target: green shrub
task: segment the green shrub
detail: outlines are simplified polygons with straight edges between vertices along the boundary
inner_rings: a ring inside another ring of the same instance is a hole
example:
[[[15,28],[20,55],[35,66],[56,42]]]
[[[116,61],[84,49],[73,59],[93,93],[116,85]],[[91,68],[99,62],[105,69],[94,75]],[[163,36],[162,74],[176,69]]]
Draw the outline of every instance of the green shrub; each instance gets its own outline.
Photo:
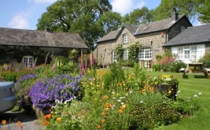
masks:
[[[161,69],[161,65],[159,64],[156,64],[152,65],[152,70],[155,71],[160,71]]]
[[[124,80],[125,80],[125,76],[124,72],[119,64],[115,64],[115,63],[110,66],[110,71],[106,74],[104,75],[103,79],[104,83],[104,87],[109,90],[109,88],[110,90],[112,86],[116,86],[116,84]]]
[[[204,67],[206,68],[210,68],[210,53],[207,53],[203,56],[205,57],[203,57],[198,61],[202,62]]]

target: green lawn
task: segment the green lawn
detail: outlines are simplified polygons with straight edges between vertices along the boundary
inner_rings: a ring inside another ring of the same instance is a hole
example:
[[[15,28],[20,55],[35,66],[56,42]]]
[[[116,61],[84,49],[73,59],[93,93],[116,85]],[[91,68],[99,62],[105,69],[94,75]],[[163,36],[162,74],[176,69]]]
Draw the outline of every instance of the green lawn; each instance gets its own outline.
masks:
[[[195,78],[197,77],[201,77],[204,75],[202,74],[197,75],[191,74],[187,74],[188,76],[188,78],[183,79],[182,77],[182,73],[169,73],[172,74],[177,78],[178,78],[180,83],[179,84],[180,95],[178,98],[186,99],[190,97],[193,97],[194,94],[198,95],[198,93],[202,93],[201,96],[198,96],[198,100],[200,105],[200,109],[193,114],[193,116],[183,119],[179,122],[174,124],[162,127],[157,128],[156,130],[210,130],[210,79],[204,78]],[[165,72],[149,72],[149,71],[145,73],[148,75],[155,76],[159,75],[163,73],[166,74]]]

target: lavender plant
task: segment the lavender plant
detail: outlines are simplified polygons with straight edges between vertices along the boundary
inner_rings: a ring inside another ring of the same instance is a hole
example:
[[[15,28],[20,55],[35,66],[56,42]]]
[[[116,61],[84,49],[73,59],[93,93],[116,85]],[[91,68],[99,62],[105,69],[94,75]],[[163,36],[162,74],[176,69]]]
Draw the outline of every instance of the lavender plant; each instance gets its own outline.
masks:
[[[81,95],[82,86],[81,86],[80,82],[82,77],[80,76],[74,77],[67,75],[63,75],[55,75],[54,77],[47,79],[43,79],[36,82],[32,85],[32,87],[29,92],[29,95],[35,107],[44,113],[49,113],[50,108],[55,105],[56,105],[55,102],[57,100],[64,102],[67,100],[70,100],[76,97],[80,97]]]

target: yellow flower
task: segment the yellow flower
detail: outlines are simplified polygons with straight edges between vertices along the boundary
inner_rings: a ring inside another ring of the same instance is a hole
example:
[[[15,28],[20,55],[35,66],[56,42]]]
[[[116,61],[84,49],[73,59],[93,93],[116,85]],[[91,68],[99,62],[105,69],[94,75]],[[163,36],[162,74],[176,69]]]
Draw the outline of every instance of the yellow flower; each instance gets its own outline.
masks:
[[[170,95],[172,91],[170,90],[168,92]]]
[[[1,124],[4,125],[8,122],[6,120],[2,120]]]
[[[62,122],[62,117],[61,119],[60,117],[56,119],[58,121],[56,122],[60,122],[58,123]]]

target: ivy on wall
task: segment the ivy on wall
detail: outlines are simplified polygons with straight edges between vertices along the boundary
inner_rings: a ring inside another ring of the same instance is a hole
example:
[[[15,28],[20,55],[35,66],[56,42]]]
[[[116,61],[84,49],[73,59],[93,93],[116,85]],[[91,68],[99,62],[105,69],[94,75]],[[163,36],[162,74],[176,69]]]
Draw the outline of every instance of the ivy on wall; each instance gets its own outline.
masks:
[[[136,44],[131,44],[128,48],[129,53],[128,54],[129,60],[133,62],[138,62],[138,57],[139,51],[141,48],[141,44],[140,46],[139,42],[134,43]]]
[[[122,44],[118,44],[116,47],[116,53],[117,61],[121,61],[123,56],[123,49]]]

